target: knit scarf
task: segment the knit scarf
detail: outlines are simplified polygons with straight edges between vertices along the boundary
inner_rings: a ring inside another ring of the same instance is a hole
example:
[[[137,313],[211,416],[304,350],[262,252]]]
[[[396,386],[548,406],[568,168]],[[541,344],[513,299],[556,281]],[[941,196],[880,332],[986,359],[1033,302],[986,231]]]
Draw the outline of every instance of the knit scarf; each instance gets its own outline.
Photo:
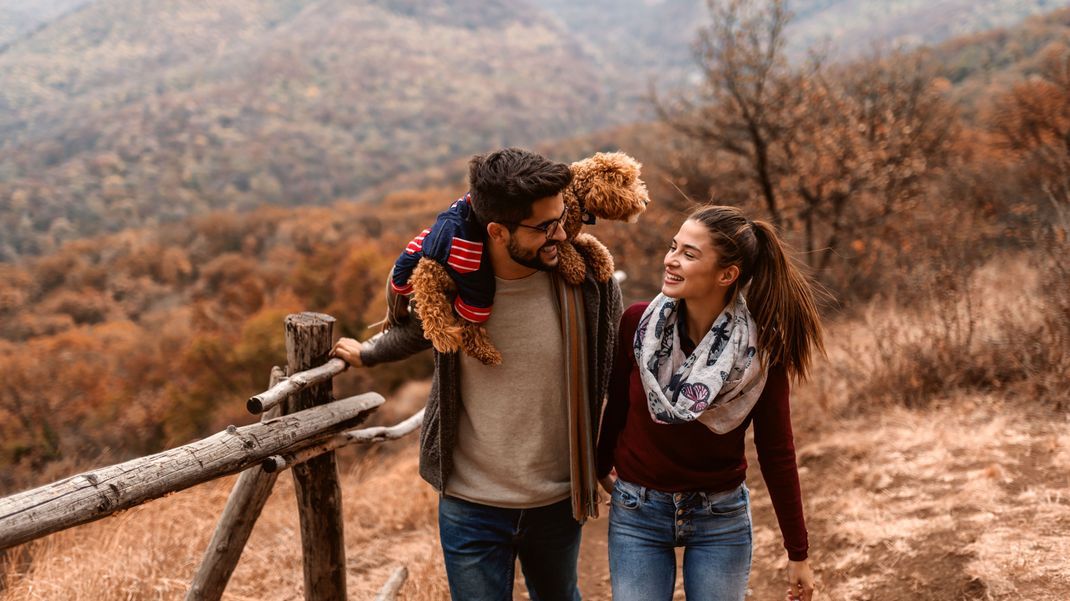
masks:
[[[589,354],[587,346],[584,308],[582,290],[577,286],[572,286],[555,274],[553,279],[556,303],[559,310],[564,344],[565,389],[568,409],[571,504],[573,517],[582,525],[589,517],[598,517],[598,485],[595,473],[595,446],[589,392]]]
[[[634,340],[634,350],[651,417],[655,422],[667,424],[698,421],[715,433],[722,434],[740,426],[759,398],[764,387],[766,374],[757,355],[757,328],[741,293],[720,313],[709,330],[690,355],[684,355],[677,330],[680,301],[660,294],[648,306],[639,323]]]

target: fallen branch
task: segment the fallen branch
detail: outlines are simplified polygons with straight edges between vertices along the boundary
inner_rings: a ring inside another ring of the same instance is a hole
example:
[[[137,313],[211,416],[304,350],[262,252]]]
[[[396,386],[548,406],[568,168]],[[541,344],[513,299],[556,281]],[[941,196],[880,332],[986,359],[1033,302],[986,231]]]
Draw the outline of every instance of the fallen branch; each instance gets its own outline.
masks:
[[[395,600],[408,575],[407,568],[400,566],[395,570],[379,592],[374,601],[391,601]]]

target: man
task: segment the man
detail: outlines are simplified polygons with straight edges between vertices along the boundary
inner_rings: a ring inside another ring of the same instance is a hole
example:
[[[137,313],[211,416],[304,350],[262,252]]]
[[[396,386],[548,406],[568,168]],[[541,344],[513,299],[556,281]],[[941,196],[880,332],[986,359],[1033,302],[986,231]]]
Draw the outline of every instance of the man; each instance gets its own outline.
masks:
[[[555,275],[558,245],[566,238],[562,225],[565,208],[561,193],[572,178],[568,166],[524,150],[510,148],[471,159],[469,177],[475,218],[486,234],[481,259],[490,261],[495,279],[494,312],[484,324],[502,356],[502,365],[487,366],[461,353],[436,354],[434,378],[421,432],[420,475],[440,492],[439,529],[452,598],[469,601],[511,600],[515,561],[518,557],[532,600],[578,601],[577,572],[581,520],[587,516],[580,487],[594,486],[586,480],[586,464],[577,455],[590,453],[608,380],[621,308],[620,292],[615,281],[597,282],[590,274],[579,288],[571,288]],[[398,360],[430,347],[416,318],[409,318],[368,343],[341,338],[331,353],[356,367]],[[423,240],[432,245],[434,229]]]

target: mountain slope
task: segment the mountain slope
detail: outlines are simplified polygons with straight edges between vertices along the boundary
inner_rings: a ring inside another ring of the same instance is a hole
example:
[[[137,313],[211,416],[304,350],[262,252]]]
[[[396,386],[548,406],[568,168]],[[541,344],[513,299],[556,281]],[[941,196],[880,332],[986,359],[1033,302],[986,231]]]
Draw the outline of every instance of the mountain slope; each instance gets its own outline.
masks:
[[[175,219],[221,207],[248,208],[262,203],[305,204],[359,196],[366,187],[403,172],[422,169],[452,157],[507,144],[522,144],[597,128],[607,122],[605,102],[596,71],[558,24],[519,2],[502,0],[461,11],[442,1],[405,4],[327,0],[315,2],[249,0],[220,9],[177,1],[103,0],[58,21],[0,54],[0,78],[14,83],[4,88],[0,124],[0,198],[12,199],[0,208],[0,260],[46,252],[63,240]]]
[[[36,0],[29,2],[22,0],[0,0],[0,50],[19,38],[32,32],[39,27],[68,12],[87,4],[91,0]]]

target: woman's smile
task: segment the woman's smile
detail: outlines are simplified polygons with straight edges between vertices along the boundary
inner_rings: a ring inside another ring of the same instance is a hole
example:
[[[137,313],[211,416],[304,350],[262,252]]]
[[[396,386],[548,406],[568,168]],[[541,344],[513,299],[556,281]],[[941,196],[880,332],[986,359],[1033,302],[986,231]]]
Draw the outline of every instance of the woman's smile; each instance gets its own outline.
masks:
[[[664,283],[666,286],[670,286],[684,282],[684,278],[671,272],[670,270],[666,269],[664,279]]]

